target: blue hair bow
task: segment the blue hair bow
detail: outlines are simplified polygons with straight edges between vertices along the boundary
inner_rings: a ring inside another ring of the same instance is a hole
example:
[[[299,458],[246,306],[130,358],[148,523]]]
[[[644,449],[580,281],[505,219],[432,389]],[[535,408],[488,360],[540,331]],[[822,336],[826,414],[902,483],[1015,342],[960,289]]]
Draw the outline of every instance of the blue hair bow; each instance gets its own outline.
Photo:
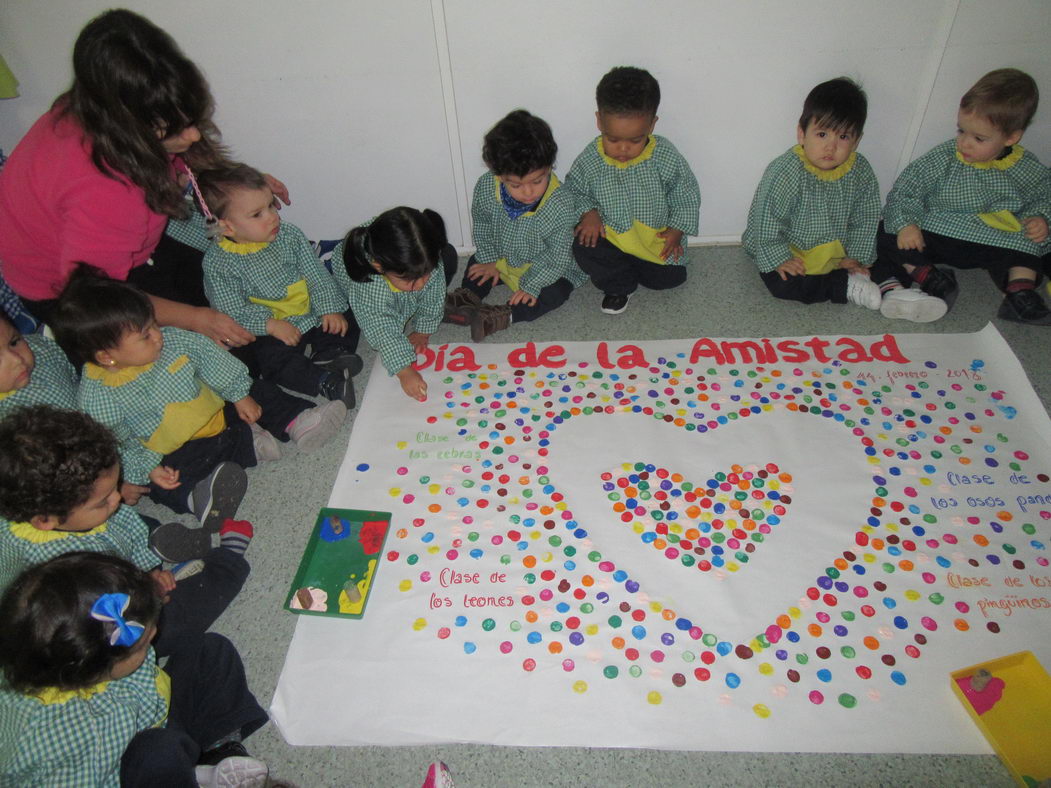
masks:
[[[112,623],[114,627],[109,639],[110,645],[131,646],[137,642],[144,632],[144,628],[140,623],[133,621],[125,621],[123,615],[129,604],[130,600],[128,595],[124,593],[107,593],[100,596],[91,609],[91,615],[93,619]]]

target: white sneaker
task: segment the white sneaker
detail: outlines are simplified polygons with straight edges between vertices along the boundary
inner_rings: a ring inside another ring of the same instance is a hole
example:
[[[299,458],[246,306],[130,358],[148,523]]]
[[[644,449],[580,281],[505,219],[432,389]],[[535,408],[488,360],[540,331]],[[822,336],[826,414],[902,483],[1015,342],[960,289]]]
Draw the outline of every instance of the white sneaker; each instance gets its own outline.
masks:
[[[939,319],[947,313],[948,306],[944,300],[927,294],[918,289],[909,289],[899,288],[887,292],[883,297],[880,309],[882,316],[891,319],[901,319],[920,323],[931,322]]]
[[[879,286],[872,281],[870,277],[857,273],[848,274],[847,290],[847,298],[849,302],[869,309],[876,310],[881,308],[881,294]]]
[[[267,765],[252,757],[235,756],[226,758],[213,766],[204,766],[200,765],[195,768],[195,776],[200,788],[265,788],[269,771]]]
[[[347,408],[341,400],[333,400],[304,411],[296,418],[289,432],[290,437],[303,452],[310,452],[316,450],[329,441],[340,429],[347,415]]]
[[[257,462],[261,462],[278,460],[282,456],[279,443],[275,437],[255,423],[250,423],[250,427],[252,434],[253,446]]]

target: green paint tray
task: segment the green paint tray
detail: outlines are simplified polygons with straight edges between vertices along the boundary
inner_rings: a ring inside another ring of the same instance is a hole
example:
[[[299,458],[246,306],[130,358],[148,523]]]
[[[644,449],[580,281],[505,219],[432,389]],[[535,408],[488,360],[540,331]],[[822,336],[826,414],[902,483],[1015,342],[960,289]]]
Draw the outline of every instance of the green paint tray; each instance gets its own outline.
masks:
[[[322,508],[318,515],[309,541],[294,578],[284,607],[292,613],[345,618],[361,618],[379,565],[382,560],[383,549],[390,526],[391,512]]]

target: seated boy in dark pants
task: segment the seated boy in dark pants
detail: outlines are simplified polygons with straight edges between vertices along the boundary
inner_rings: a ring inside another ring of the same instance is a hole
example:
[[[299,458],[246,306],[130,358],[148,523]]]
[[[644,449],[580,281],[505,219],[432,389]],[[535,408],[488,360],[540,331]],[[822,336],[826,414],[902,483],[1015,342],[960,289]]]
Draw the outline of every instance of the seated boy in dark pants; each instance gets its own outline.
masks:
[[[1038,325],[1051,325],[1051,314],[1035,286],[1048,250],[1048,230],[1051,219],[1051,171],[1018,144],[1038,107],[1038,90],[1032,77],[1016,69],[1000,69],[984,75],[960,100],[956,139],[942,143],[906,167],[888,195],[877,243],[878,260],[872,275],[881,282],[891,276],[905,283],[915,282],[926,292],[952,302],[958,289],[953,271],[935,267],[935,263],[961,268],[984,268],[1005,295],[997,316],[1007,320]]]
[[[353,321],[348,321],[349,305],[299,227],[280,220],[275,198],[262,173],[241,163],[226,168],[204,171],[198,177],[203,212],[215,219],[220,236],[206,250],[203,262],[204,290],[213,308],[233,318],[256,338],[244,351],[254,356],[259,377],[300,393],[342,400],[349,409],[356,405],[353,385],[349,378],[363,368],[360,357],[355,353],[359,332]],[[310,346],[309,360],[303,353]]]
[[[851,303],[870,309],[880,309],[885,316],[927,322],[940,318],[947,311],[943,301],[898,285],[884,295],[870,276],[869,268],[875,260],[875,235],[881,209],[878,182],[866,158],[857,152],[867,115],[867,98],[859,86],[847,78],[836,78],[817,85],[807,94],[797,129],[797,144],[767,166],[751,205],[742,244],[759,269],[761,279],[774,297],[809,304],[824,302]]]
[[[700,198],[698,183],[685,159],[667,139],[653,134],[661,92],[657,81],[645,70],[632,67],[616,67],[602,78],[596,90],[598,136],[576,159],[566,177],[566,185],[576,193],[581,219],[575,231],[574,255],[580,267],[603,293],[602,312],[615,315],[625,311],[628,299],[640,284],[651,289],[669,289],[684,283],[686,276],[683,237],[697,233]]]
[[[588,279],[572,259],[573,228],[577,221],[575,199],[553,173],[557,148],[548,123],[524,110],[515,110],[496,124],[485,136],[482,157],[489,169],[476,183],[472,204],[473,235],[477,252],[469,259],[461,287],[447,295],[445,322],[471,325],[472,339],[476,342],[514,322],[532,321],[566,302],[573,289]],[[486,305],[481,302],[495,285],[502,282],[512,291],[505,305]]]

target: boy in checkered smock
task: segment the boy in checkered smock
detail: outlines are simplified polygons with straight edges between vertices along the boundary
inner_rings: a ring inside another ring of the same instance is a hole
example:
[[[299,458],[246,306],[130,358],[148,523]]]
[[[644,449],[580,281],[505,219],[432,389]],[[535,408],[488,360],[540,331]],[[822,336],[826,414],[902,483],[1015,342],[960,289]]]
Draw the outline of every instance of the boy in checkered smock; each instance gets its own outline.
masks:
[[[629,297],[641,285],[653,289],[669,289],[684,283],[686,275],[683,237],[697,233],[700,198],[698,183],[685,159],[667,139],[653,134],[661,92],[657,81],[645,70],[632,67],[616,67],[602,78],[596,90],[598,137],[577,157],[566,177],[566,186],[575,191],[581,219],[575,231],[574,255],[580,267],[604,294],[601,310],[609,315],[624,312]]]
[[[0,418],[21,405],[48,404],[65,408],[76,408],[77,398],[77,383],[74,370],[63,352],[53,341],[39,334],[24,336],[0,313]]]
[[[378,353],[388,374],[397,377],[404,394],[421,401],[426,400],[427,384],[414,365],[417,355],[427,348],[430,335],[440,327],[445,310],[446,287],[454,275],[458,262],[455,250],[448,243],[443,219],[437,212],[401,206],[386,211],[368,222],[352,229],[333,252],[333,273],[337,283],[347,296],[357,325],[368,342]],[[406,335],[405,330],[410,321],[413,329]]]
[[[894,277],[903,283],[916,282],[923,291],[952,302],[958,292],[954,272],[935,265],[985,269],[1005,295],[997,316],[1007,320],[1037,325],[1051,325],[1051,314],[1035,287],[1051,247],[1048,240],[1051,217],[1051,171],[1019,143],[1038,106],[1038,89],[1031,76],[1008,67],[987,73],[962,97],[957,117],[957,138],[942,143],[907,166],[888,195],[877,243],[878,258],[873,277]]]
[[[267,783],[267,765],[249,756],[240,741],[267,722],[267,717],[248,688],[242,662],[231,642],[212,632],[182,641],[160,669],[152,642],[160,627],[161,601],[148,574],[117,556],[74,551],[25,570],[0,599],[0,677],[0,784],[7,786],[46,786],[50,788],[123,788],[165,786],[261,786]]]
[[[258,338],[245,349],[257,361],[260,378],[310,396],[322,395],[331,400],[341,399],[349,410],[355,406],[355,392],[350,377],[360,371],[363,363],[355,352],[359,333],[349,326],[347,301],[299,228],[280,219],[274,195],[261,172],[241,163],[221,169],[204,171],[198,177],[203,210],[212,215],[220,235],[206,250],[203,262],[204,290],[213,308],[234,318],[241,326]],[[310,345],[309,359],[303,354]]]
[[[562,187],[553,170],[557,148],[548,123],[522,109],[509,113],[484,136],[483,160],[490,169],[477,180],[472,203],[473,236],[477,252],[470,258],[461,286],[447,296],[445,322],[470,325],[474,342],[515,322],[531,321],[564,304],[574,288],[588,280],[572,258],[573,229],[578,217],[572,191]],[[511,293],[505,305],[489,306],[481,302],[498,282],[506,285]]]
[[[881,207],[877,180],[866,158],[855,151],[862,135],[867,114],[867,99],[859,85],[846,78],[836,78],[817,85],[806,97],[797,129],[797,144],[772,162],[766,169],[754,196],[743,238],[744,248],[756,263],[762,280],[773,296],[806,304],[825,302],[851,303],[871,309],[880,309],[885,316],[927,322],[941,318],[947,309],[945,302],[916,290],[907,290],[899,283],[889,281],[885,295],[871,278],[869,268],[875,260],[875,236]]]

